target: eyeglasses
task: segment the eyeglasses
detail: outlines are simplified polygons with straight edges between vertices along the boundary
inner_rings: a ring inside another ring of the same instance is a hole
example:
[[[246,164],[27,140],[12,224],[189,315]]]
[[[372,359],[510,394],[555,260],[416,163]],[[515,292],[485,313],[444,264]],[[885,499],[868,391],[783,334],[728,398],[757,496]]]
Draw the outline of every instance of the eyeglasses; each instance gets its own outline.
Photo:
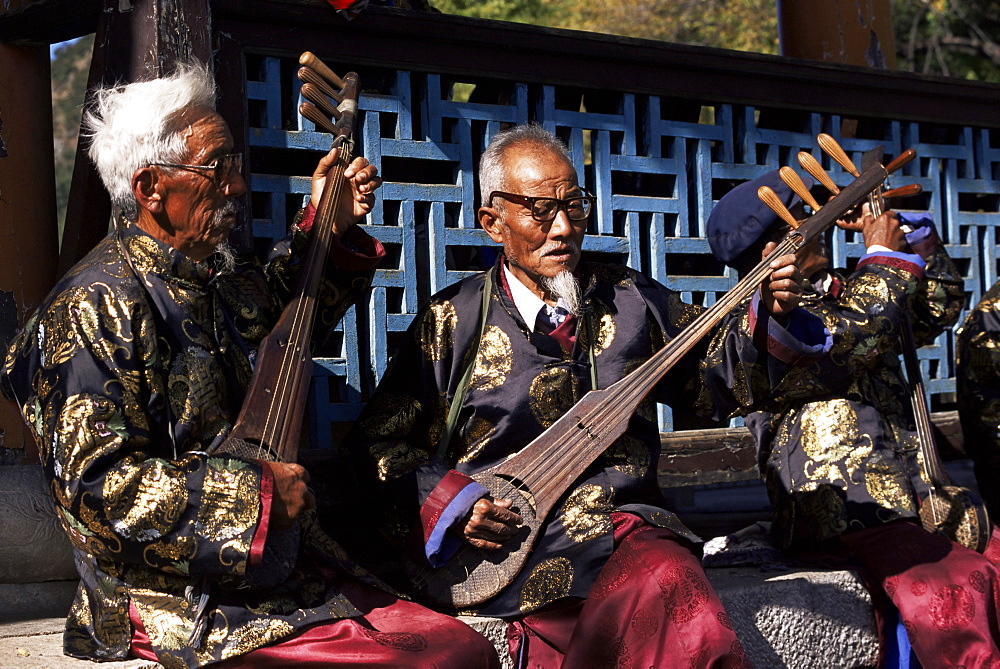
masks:
[[[211,177],[217,185],[221,186],[224,181],[232,175],[233,171],[242,172],[243,160],[243,154],[239,153],[234,153],[221,156],[206,165],[197,165],[166,163],[150,163],[150,166],[155,166],[200,171],[204,170],[211,173]]]
[[[585,194],[563,199],[548,197],[535,197],[496,191],[492,191],[488,200],[491,204],[494,197],[498,197],[526,207],[535,221],[542,223],[546,223],[554,220],[560,210],[565,211],[569,220],[580,221],[589,217],[597,197]]]

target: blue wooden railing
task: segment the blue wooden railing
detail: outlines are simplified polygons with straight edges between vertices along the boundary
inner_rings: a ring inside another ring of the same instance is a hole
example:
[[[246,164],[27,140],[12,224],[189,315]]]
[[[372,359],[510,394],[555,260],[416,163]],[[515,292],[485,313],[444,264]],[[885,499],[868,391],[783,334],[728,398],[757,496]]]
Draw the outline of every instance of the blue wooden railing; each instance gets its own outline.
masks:
[[[364,229],[387,245],[389,256],[377,272],[370,299],[349,313],[340,327],[340,351],[316,362],[313,427],[319,445],[336,442],[344,424],[354,418],[392,355],[394,343],[427,296],[485,265],[489,240],[477,225],[476,161],[483,147],[503,125],[535,120],[565,139],[583,184],[599,198],[584,247],[586,252],[641,269],[693,302],[709,305],[736,282],[735,274],[710,257],[704,226],[714,204],[732,185],[795,162],[799,150],[810,151],[842,186],[852,178],[822,154],[814,139],[820,131],[832,134],[858,164],[864,150],[884,144],[887,161],[909,147],[920,157],[891,179],[892,186],[919,182],[925,195],[904,204],[930,212],[964,275],[971,305],[997,279],[996,230],[1000,223],[1000,87],[955,84],[735,53],[443,17],[420,17],[425,34],[410,35],[397,19],[405,14],[372,12],[382,27],[335,27],[344,40],[391,33],[425,45],[419,58],[394,50],[328,62],[336,69],[358,69],[362,80],[359,150],[387,179]],[[297,114],[299,83],[295,77],[297,51],[277,49],[268,30],[238,22],[219,28],[237,36],[245,60],[246,134],[250,160],[254,238],[261,246],[282,235],[308,188],[308,171],[330,140]],[[745,69],[747,90],[695,96],[701,75],[679,73],[675,84],[629,84],[617,89],[614,78],[599,89],[576,80],[553,81],[542,65],[523,70],[524,50],[562,49],[557,56],[590,67],[595,49],[606,49],[611,43],[635,69],[650,68],[650,54],[665,61],[702,57],[713,64],[721,87],[735,62]],[[503,77],[493,56],[433,62],[436,36],[427,26],[458,37],[466,30],[517,35],[527,47],[510,48],[520,58]],[[953,336],[950,331],[920,352],[932,407],[947,408],[954,390]],[[819,84],[842,91],[841,99],[872,80],[887,90],[878,107],[848,109],[815,93],[815,107],[797,95]],[[832,234],[832,259],[842,267],[863,254],[860,236],[836,229]],[[995,95],[997,119],[991,124],[981,104],[972,110],[987,122],[965,125],[962,111],[983,95]],[[922,121],[907,95],[925,90],[928,118]],[[782,77],[801,80],[783,93],[770,91],[763,82]],[[664,431],[682,427],[664,406],[660,418]],[[941,98],[953,96],[953,119]],[[900,99],[898,116],[889,107],[894,99]],[[860,119],[853,137],[843,132]]]

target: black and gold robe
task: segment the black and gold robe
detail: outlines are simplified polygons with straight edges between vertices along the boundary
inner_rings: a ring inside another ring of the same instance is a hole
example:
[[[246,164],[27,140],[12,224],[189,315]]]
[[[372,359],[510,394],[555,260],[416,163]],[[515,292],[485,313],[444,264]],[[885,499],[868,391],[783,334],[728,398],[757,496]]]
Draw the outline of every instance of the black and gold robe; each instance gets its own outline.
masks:
[[[412,538],[455,537],[454,531],[437,527],[459,499],[467,510],[478,496],[463,500],[470,474],[486,469],[520,450],[571,408],[591,387],[588,349],[592,347],[599,388],[605,388],[640,366],[695,318],[702,309],[682,302],[679,294],[624,266],[582,263],[579,269],[585,315],[577,320],[576,343],[567,353],[553,337],[531,332],[504,287],[499,263],[491,269],[493,289],[483,337],[457,427],[443,458],[437,458],[437,445],[479,322],[486,275],[478,274],[442,290],[420,311],[373,397],[345,441],[376,525],[389,540],[381,557],[404,554]],[[631,417],[626,431],[567,491],[542,529],[539,541],[514,582],[476,611],[481,614],[508,617],[526,614],[563,597],[585,597],[613,548],[612,511],[629,511],[694,543],[699,540],[667,509],[656,478],[660,443],[654,400],[667,403],[677,411],[695,411],[719,419],[767,404],[773,385],[792,364],[820,355],[828,343],[820,322],[797,309],[789,321],[809,333],[807,346],[769,318],[754,299],[703,340],[669,372]],[[423,559],[424,541],[419,539],[413,560]],[[400,572],[390,559],[384,570]],[[766,344],[758,351],[753,335]]]
[[[132,634],[128,608],[133,605],[163,666],[196,666],[244,653],[316,622],[359,615],[347,597],[327,588],[318,563],[349,573],[359,572],[310,516],[302,520],[300,562],[287,580],[267,591],[246,589],[244,578],[262,549],[267,530],[261,515],[270,496],[261,483],[271,478],[263,462],[205,453],[225,438],[241,406],[251,376],[254,350],[278,318],[307,238],[299,228],[276,249],[266,267],[254,261],[238,262],[233,272],[214,273],[211,262],[197,263],[130,225],[122,224],[64,277],[11,344],[4,368],[24,417],[34,432],[59,517],[71,540],[81,581],[66,625],[65,650],[69,655],[100,660],[127,658]],[[382,249],[378,243],[356,228],[347,234],[355,249],[337,245],[326,278],[317,331],[327,331],[365,291]],[[194,632],[198,619],[204,621],[203,631]]]
[[[919,449],[909,393],[900,362],[901,328],[910,316],[916,345],[930,341],[956,320],[964,297],[962,279],[927,217],[901,215],[903,222],[917,226],[907,237],[915,254],[875,251],[863,257],[848,278],[843,272],[830,272],[829,287],[816,286],[804,295],[802,306],[823,320],[834,339],[830,353],[814,365],[793,370],[776,390],[781,406],[778,412],[750,414],[746,423],[757,439],[759,465],[772,504],[776,544],[785,549],[810,549],[845,532],[917,516],[919,500],[926,494],[927,484],[920,475]]]

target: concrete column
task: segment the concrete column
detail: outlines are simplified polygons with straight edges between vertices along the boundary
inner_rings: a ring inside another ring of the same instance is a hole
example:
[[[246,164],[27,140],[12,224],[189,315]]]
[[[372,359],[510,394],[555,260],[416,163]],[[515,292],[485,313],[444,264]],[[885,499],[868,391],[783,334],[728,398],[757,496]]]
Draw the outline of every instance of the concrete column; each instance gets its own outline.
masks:
[[[17,46],[0,44],[0,205],[0,343],[6,352],[6,343],[34,310],[55,283],[58,257],[58,240],[52,131],[51,72],[48,46]],[[17,449],[24,448],[29,462],[36,458],[34,443],[14,406],[0,398],[0,447]]]

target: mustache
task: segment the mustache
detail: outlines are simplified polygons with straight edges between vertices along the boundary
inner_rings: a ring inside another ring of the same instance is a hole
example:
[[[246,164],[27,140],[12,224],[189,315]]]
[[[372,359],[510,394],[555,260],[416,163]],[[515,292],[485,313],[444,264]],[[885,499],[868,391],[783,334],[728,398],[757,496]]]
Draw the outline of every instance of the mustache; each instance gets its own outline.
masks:
[[[242,201],[234,198],[226,200],[224,205],[216,210],[213,214],[211,225],[213,229],[219,230],[224,229],[229,229],[229,225],[224,219],[229,216],[236,216],[237,222],[232,228],[242,227],[244,219],[243,214],[244,207]]]
[[[572,240],[564,242],[549,241],[540,250],[541,255],[546,255],[553,252],[567,250],[573,254],[578,254],[581,250],[581,245]]]

